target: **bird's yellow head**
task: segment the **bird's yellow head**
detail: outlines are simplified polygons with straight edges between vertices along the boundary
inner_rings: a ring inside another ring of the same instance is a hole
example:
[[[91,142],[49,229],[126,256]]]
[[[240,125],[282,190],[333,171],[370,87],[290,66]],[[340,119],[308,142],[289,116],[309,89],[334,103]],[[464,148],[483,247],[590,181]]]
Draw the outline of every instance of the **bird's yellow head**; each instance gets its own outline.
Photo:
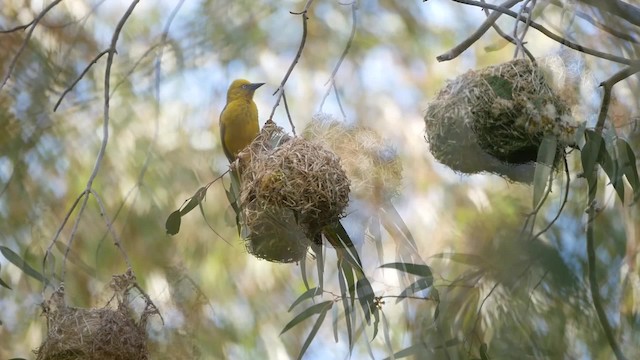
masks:
[[[265,84],[263,83],[252,83],[247,80],[243,79],[238,79],[233,81],[229,87],[227,94],[227,103],[239,99],[246,99],[251,100],[256,89]]]

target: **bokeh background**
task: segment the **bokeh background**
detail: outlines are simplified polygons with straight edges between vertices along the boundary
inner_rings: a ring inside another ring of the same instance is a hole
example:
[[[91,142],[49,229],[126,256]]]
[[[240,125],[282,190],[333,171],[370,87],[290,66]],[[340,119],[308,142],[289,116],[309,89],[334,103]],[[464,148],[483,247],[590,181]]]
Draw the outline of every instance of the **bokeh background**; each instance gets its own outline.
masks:
[[[522,241],[521,229],[532,208],[532,188],[488,174],[465,176],[434,161],[424,137],[424,110],[446,81],[467,71],[512,60],[515,48],[491,30],[455,60],[437,63],[436,58],[469,36],[486,18],[481,9],[447,0],[415,1],[358,1],[354,4],[320,0],[310,3],[305,47],[285,87],[291,119],[298,134],[321,112],[348,124],[373,129],[403,165],[402,181],[392,202],[418,244],[417,253],[432,269],[440,300],[436,322],[434,297],[396,302],[390,297],[383,303],[384,327],[374,340],[370,326],[356,339],[352,357],[381,359],[417,344],[423,347],[411,356],[430,358],[479,358],[486,353],[492,358],[539,358],[610,359],[612,354],[594,311],[588,291],[585,240],[587,193],[576,150],[569,154],[570,193],[559,220],[536,241]],[[111,70],[109,140],[93,185],[129,257],[139,283],[162,312],[164,325],[156,318],[148,325],[152,359],[296,358],[314,322],[310,319],[280,336],[281,330],[307,303],[288,313],[288,308],[305,289],[299,264],[279,264],[257,259],[246,252],[225,194],[226,178],[210,186],[202,209],[216,236],[197,209],[183,218],[179,235],[165,235],[165,218],[200,188],[229,167],[219,142],[218,116],[224,105],[227,86],[236,77],[267,83],[255,93],[263,125],[277,100],[274,94],[297,53],[303,33],[301,15],[305,1],[160,1],[138,3],[122,28]],[[97,60],[53,111],[62,94],[110,43],[115,29],[132,2],[123,0],[70,0],[57,3],[34,27],[0,34],[0,76],[8,81],[0,87],[0,242],[55,284],[64,266],[67,303],[80,307],[101,307],[108,298],[111,275],[123,273],[127,266],[114,244],[97,201],[91,196],[80,218],[76,207],[52,248],[53,261],[43,270],[43,258],[72,206],[85,188],[102,144],[106,55]],[[607,313],[624,352],[631,358],[640,356],[640,280],[637,267],[640,218],[637,204],[622,203],[603,179],[598,197],[601,210],[596,222],[598,278]],[[47,332],[39,304],[48,293],[43,284],[6,259],[0,255],[0,277],[11,289],[0,287],[0,358],[32,358]],[[639,28],[587,3],[565,1],[538,1],[533,16],[550,30],[576,42],[609,53],[638,59]],[[575,96],[578,120],[594,127],[601,98],[600,84],[623,66],[571,50],[530,29],[525,41],[535,57],[553,59],[554,80],[579,84],[563,96]],[[394,271],[379,269],[380,264],[395,261],[399,240],[383,229],[378,237],[365,199],[353,203],[343,221],[359,248],[365,271],[378,295],[398,295],[403,289]],[[634,76],[616,85],[606,133],[620,135],[638,150],[638,77]],[[304,356],[309,359],[346,358],[350,352],[343,321],[339,321],[336,343],[329,316]],[[54,1],[4,0],[0,12],[0,30],[29,23]],[[555,216],[563,201],[564,175],[560,174],[533,227],[542,230]],[[328,247],[324,277],[327,301],[339,294],[333,250]],[[327,83],[351,35],[355,10],[355,35],[334,79],[339,99]],[[274,114],[274,121],[292,132],[283,102]],[[311,283],[318,282],[312,255],[305,259]],[[78,225],[66,264],[62,261],[75,221]],[[502,16],[497,24],[511,32],[515,22]],[[602,23],[628,36],[615,37],[597,26]]]

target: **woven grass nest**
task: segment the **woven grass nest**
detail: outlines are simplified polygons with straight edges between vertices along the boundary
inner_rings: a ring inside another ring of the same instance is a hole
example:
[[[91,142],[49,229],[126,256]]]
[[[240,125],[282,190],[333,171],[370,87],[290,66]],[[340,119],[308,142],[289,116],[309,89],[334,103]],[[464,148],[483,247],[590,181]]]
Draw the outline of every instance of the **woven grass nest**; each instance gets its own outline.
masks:
[[[341,165],[340,160],[334,153],[318,143],[299,137],[291,137],[271,121],[267,121],[261,132],[248,148],[240,153],[236,168],[240,178],[240,203],[243,226],[243,233],[248,251],[255,256],[274,262],[296,262],[303,258],[311,241],[318,238],[322,228],[337,221],[341,218],[348,203],[350,183]]]
[[[433,156],[439,161],[456,171],[471,174],[487,171],[518,180],[519,175],[513,171],[517,165],[528,164],[532,167],[537,157],[538,149],[545,135],[552,134],[556,136],[559,150],[572,144],[577,125],[566,102],[554,92],[547,82],[544,71],[530,60],[518,59],[502,64],[468,72],[449,82],[429,105],[425,113],[426,135]]]
[[[132,360],[143,360],[148,358],[146,327],[147,317],[152,314],[158,314],[156,310],[143,313],[138,321],[134,320],[124,301],[124,295],[120,296],[113,295],[117,298],[117,304],[100,308],[79,308],[68,306],[64,299],[64,287],[60,286],[43,305],[44,315],[47,320],[47,336],[39,348],[34,351],[37,355],[37,360],[70,360],[93,359]],[[117,294],[125,294],[130,288],[128,280],[135,278],[126,274],[115,276],[111,286]],[[125,287],[117,289],[112,286],[117,283]]]
[[[304,131],[303,136],[308,139],[315,139],[322,142],[336,153],[341,159],[346,172],[351,182],[352,194],[359,199],[367,199],[370,203],[379,204],[398,196],[402,180],[402,163],[395,148],[373,130],[362,126],[350,126],[330,115],[325,113],[317,113]]]

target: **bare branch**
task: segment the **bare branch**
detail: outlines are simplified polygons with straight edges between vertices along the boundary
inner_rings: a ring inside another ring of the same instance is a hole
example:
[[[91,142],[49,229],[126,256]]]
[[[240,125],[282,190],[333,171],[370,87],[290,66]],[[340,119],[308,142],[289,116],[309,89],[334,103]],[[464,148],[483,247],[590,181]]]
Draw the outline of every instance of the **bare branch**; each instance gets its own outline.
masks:
[[[529,25],[553,40],[573,49],[590,55],[626,65],[630,65],[634,63],[634,60],[606,53],[583,46],[566,39],[553,33],[541,25],[531,20]],[[512,17],[520,21],[525,22],[527,21],[527,17],[523,17],[503,6],[497,6],[492,4],[471,0],[452,0],[452,1],[478,7],[490,9]],[[450,60],[447,53],[439,56],[437,59],[440,61]],[[483,32],[486,32],[486,28]]]
[[[85,196],[80,208],[71,233],[67,242],[67,246],[64,257],[64,263],[65,263],[78,228],[79,222],[86,207],[88,200],[88,196],[92,189],[92,185],[97,175],[103,160],[108,142],[109,136],[109,120],[110,84],[111,70],[116,52],[117,41],[122,30],[125,24],[132,13],[139,0],[133,0],[129,7],[120,20],[116,27],[112,36],[110,46],[107,52],[107,57],[104,82],[104,96],[103,119],[103,137],[100,149],[95,161],[94,167],[88,181],[84,192]],[[63,266],[61,279],[64,281],[67,266]]]
[[[291,14],[296,15],[300,15],[302,19],[303,32],[300,44],[297,52],[279,87],[273,94],[274,95],[278,94],[276,100],[268,120],[272,120],[276,109],[279,105],[284,93],[284,87],[287,81],[293,70],[297,64],[300,58],[306,42],[307,34],[307,24],[308,18],[307,13],[310,7],[314,0],[307,0],[304,9],[300,12],[290,12]]]
[[[97,55],[85,68],[82,72],[70,86],[66,88],[59,98],[54,107],[53,110],[55,112],[61,103],[64,98],[86,74],[91,68],[101,57],[109,52],[109,50],[104,50]]]
[[[28,31],[25,38],[17,52],[14,56],[2,81],[0,84],[0,90],[4,87],[11,75],[17,64],[17,62],[28,43],[35,29],[38,24],[47,13],[63,0],[55,0],[44,9],[38,15],[34,20],[27,25],[31,26]]]
[[[354,0],[354,2],[350,4],[352,12],[352,25],[350,35],[345,47],[339,59],[334,68],[330,77],[324,85],[329,85],[323,97],[319,107],[319,111],[322,111],[323,106],[329,94],[333,88],[335,90],[336,98],[339,104],[340,101],[335,83],[335,77],[337,73],[340,68],[342,63],[346,57],[352,45],[353,41],[355,37],[357,26],[357,4]],[[342,112],[343,117],[347,118],[346,117],[343,109],[341,103],[340,108]]]
[[[502,14],[500,11],[493,11],[476,31],[461,43],[446,53],[438,56],[436,59],[440,62],[452,60],[468,49],[473,44],[493,25]],[[508,0],[500,5],[501,8],[506,8],[507,10],[523,0]],[[490,8],[489,6],[483,7],[484,8]],[[489,5],[488,3],[483,5]]]
[[[113,228],[112,223],[106,211],[106,209],[102,200],[98,194],[94,189],[89,190],[96,200],[98,204],[100,210],[100,214],[103,218],[107,227],[107,230],[111,235],[113,239],[114,245],[118,248],[122,255],[128,268],[132,268],[131,264],[127,255],[123,247],[122,248],[122,243],[120,238],[117,233]]]

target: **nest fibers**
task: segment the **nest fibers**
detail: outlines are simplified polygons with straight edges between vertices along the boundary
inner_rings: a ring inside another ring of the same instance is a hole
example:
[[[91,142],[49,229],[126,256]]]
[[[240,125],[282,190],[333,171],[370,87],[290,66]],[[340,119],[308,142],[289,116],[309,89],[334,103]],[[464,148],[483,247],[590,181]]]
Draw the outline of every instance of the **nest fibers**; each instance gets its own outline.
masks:
[[[436,159],[454,170],[470,174],[487,171],[506,176],[515,180],[523,180],[511,171],[515,165],[528,164],[536,160],[538,149],[545,135],[556,135],[559,150],[573,143],[577,125],[567,104],[550,88],[541,69],[528,60],[518,59],[503,64],[465,73],[447,84],[429,105],[425,115],[427,138],[432,153]]]
[[[308,239],[316,239],[322,228],[339,220],[348,204],[350,182],[340,164],[340,159],[331,151],[319,144],[299,137],[289,137],[283,130],[269,120],[252,144],[240,154],[237,169],[240,176],[240,201],[245,235],[248,251],[256,256],[275,262],[291,262],[298,261],[304,256],[309,245]]]
[[[114,290],[117,303],[114,307],[106,306],[102,308],[77,308],[66,305],[64,298],[64,287],[60,286],[43,305],[44,315],[47,320],[47,336],[42,344],[35,352],[38,360],[66,360],[99,359],[148,360],[147,339],[145,327],[149,315],[158,314],[154,305],[147,301],[147,307],[140,317],[139,321],[134,321],[124,301],[135,280],[131,271],[126,274],[114,276],[111,286]]]
[[[399,194],[402,178],[402,164],[395,148],[380,137],[374,130],[360,126],[349,126],[329,114],[319,113],[314,115],[312,120],[304,131],[304,138],[320,140],[338,154],[351,181],[353,195],[359,199],[366,199],[372,203],[379,204],[394,198]]]

